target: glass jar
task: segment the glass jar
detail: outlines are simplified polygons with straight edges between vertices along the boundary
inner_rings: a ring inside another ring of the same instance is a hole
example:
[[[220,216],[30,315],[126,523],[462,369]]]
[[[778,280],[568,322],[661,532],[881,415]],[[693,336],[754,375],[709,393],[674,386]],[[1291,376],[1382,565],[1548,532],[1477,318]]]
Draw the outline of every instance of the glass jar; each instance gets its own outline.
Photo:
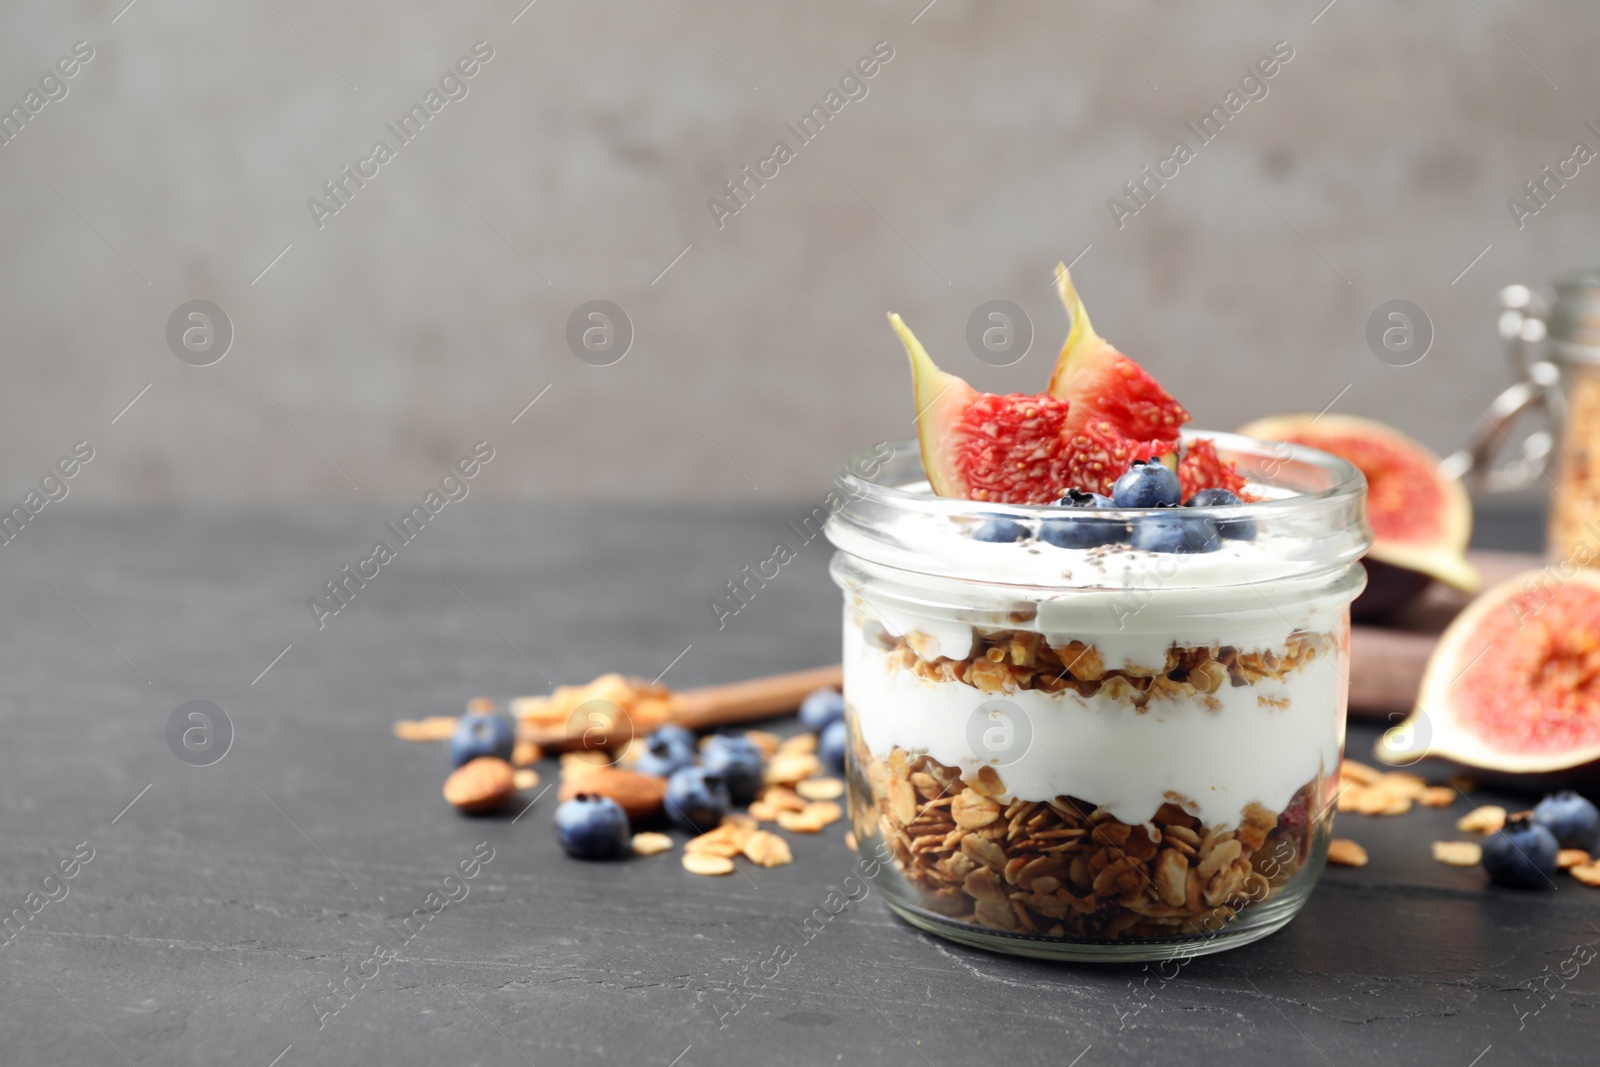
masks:
[[[918,928],[980,948],[1048,958],[1123,961],[1209,953],[1253,941],[1283,926],[1300,908],[1325,863],[1348,693],[1349,604],[1366,581],[1357,561],[1370,545],[1363,476],[1345,461],[1313,449],[1207,433],[1244,474],[1257,501],[1244,506],[1159,513],[1165,521],[1214,521],[1223,535],[1215,552],[1161,555],[1129,548],[1126,525],[1154,513],[987,504],[931,495],[914,440],[855,457],[839,474],[836,488],[850,503],[829,520],[833,576],[844,592],[844,693],[850,737],[848,784],[852,831],[891,909]],[[1081,540],[1118,541],[1095,548],[1061,548],[1036,536],[1050,523],[1075,523]],[[1030,536],[1010,544],[973,539],[977,527],[998,518],[1021,523]]]
[[[1483,419],[1468,445],[1441,463],[1442,474],[1463,477],[1471,490],[1497,492],[1547,485],[1551,491],[1547,541],[1549,555],[1564,566],[1600,566],[1600,267],[1571,271],[1554,281],[1549,299],[1521,284],[1506,287],[1499,295],[1498,329],[1519,379],[1481,409]],[[1539,416],[1532,431],[1513,439],[1513,428],[1530,412]]]
[[[1600,529],[1600,271],[1592,269],[1572,273],[1555,282],[1555,299],[1547,315],[1548,357],[1559,371],[1559,398],[1549,403],[1560,424],[1556,491],[1551,504],[1548,538],[1551,554],[1561,561],[1581,554],[1592,566],[1600,554],[1593,552]]]

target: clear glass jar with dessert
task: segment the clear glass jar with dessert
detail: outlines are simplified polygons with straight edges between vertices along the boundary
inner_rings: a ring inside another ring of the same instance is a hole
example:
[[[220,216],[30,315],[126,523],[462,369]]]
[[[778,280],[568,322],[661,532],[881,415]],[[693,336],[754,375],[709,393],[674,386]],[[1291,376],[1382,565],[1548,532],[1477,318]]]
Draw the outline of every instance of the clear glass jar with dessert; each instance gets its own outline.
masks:
[[[933,494],[913,441],[857,458],[836,479],[849,504],[829,521],[833,577],[844,593],[844,690],[850,734],[849,792],[851,823],[863,858],[878,862],[878,886],[896,914],[931,933],[991,950],[1062,959],[1139,960],[1208,953],[1254,941],[1282,927],[1301,908],[1323,866],[1330,834],[1347,699],[1349,604],[1365,582],[1358,560],[1370,543],[1361,474],[1326,452],[1210,433],[1217,455],[1244,479],[1243,503],[1217,508],[1072,510],[1051,504],[999,504]],[[1140,522],[1198,522],[1214,542],[1189,551],[1135,549]],[[1017,523],[1015,539],[991,539],[980,530],[995,522]],[[1181,447],[1200,439],[1185,430]]]

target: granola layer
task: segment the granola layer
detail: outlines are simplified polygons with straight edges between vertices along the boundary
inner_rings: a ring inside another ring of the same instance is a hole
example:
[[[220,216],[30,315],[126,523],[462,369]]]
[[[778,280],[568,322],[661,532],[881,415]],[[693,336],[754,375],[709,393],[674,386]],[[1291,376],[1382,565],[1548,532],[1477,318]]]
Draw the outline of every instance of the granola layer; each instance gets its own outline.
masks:
[[[852,817],[859,839],[881,838],[921,908],[949,919],[1005,932],[1094,940],[1205,936],[1235,919],[1244,909],[1275,897],[1310,857],[1324,779],[1307,781],[1281,813],[1249,803],[1229,825],[1205,825],[1174,796],[1146,823],[1128,824],[1086,799],[1062,795],[1043,800],[1010,799],[1000,772],[987,765],[969,776],[930,757],[897,747],[878,761],[857,744],[856,755],[861,775],[852,791]]]
[[[1146,665],[1132,664],[1107,670],[1102,652],[1093,644],[1076,639],[1053,644],[1037,631],[1022,629],[974,630],[970,655],[957,660],[939,655],[939,643],[917,629],[895,637],[872,619],[862,624],[863,638],[887,654],[886,666],[910,671],[927,680],[965,683],[988,695],[1034,689],[1047,693],[1074,692],[1086,698],[1101,694],[1140,708],[1160,698],[1195,699],[1215,711],[1217,702],[1210,698],[1224,686],[1242,687],[1265,681],[1281,681],[1338,650],[1342,641],[1333,634],[1297,630],[1290,633],[1280,649],[1243,650],[1221,642],[1205,646],[1169,645]]]

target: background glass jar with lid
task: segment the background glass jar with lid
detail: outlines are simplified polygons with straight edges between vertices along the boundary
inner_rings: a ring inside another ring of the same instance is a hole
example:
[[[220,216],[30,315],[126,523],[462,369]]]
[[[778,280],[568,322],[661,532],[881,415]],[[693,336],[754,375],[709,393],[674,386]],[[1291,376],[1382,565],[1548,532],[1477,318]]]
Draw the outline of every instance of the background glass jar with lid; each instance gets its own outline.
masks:
[[[1551,489],[1547,543],[1551,555],[1558,560],[1600,567],[1600,267],[1566,273],[1553,284],[1550,301],[1522,284],[1508,287],[1500,293],[1499,331],[1520,379],[1501,393],[1484,409],[1485,419],[1470,445],[1444,461],[1443,473],[1464,478],[1469,488],[1494,492],[1543,485]],[[1545,425],[1512,441],[1513,426],[1526,413],[1543,413]]]
[[[1224,536],[1215,552],[1158,555],[1129,548],[1125,530],[1153,513],[1111,510],[1073,516],[1059,508],[983,504],[931,495],[912,441],[865,478],[858,460],[838,475],[838,490],[853,503],[830,519],[834,578],[844,592],[844,691],[850,735],[849,795],[852,829],[890,907],[912,924],[957,941],[1019,954],[1072,959],[1148,959],[1216,951],[1269,935],[1298,912],[1324,863],[1343,736],[1347,689],[1349,604],[1365,581],[1357,561],[1369,545],[1362,476],[1349,463],[1311,449],[1208,433],[1248,479],[1258,502],[1227,509],[1185,509],[1185,521],[1214,521]],[[1020,523],[1029,536],[1002,544],[973,538],[980,525],[997,518]],[[1104,536],[1062,537],[1047,526],[1064,521],[1101,524]]]

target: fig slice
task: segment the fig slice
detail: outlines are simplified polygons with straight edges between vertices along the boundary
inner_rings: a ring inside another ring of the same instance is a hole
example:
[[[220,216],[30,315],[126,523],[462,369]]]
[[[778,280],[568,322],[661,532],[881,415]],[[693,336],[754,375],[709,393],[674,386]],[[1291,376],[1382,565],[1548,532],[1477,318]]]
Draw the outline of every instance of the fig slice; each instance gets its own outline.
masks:
[[[1135,459],[1162,457],[1175,451],[1175,441],[1131,439],[1106,420],[1092,420],[1080,427],[1068,427],[1070,401],[1048,395],[980,393],[958,376],[942,371],[898,315],[890,314],[889,321],[903,343],[911,363],[921,457],[931,487],[936,495],[997,503],[1042,504],[1057,502],[1069,488],[1108,494],[1111,485]]]
[[[1066,266],[1058,263],[1055,275],[1057,292],[1071,320],[1070,332],[1053,370],[1048,394],[1067,400],[1073,406],[1068,418],[1069,429],[1078,430],[1097,422],[1109,422],[1121,435],[1138,440],[1177,441],[1180,428],[1191,416],[1145,369],[1096,334]]]
[[[1600,573],[1570,563],[1520,574],[1483,593],[1447,626],[1427,668],[1414,712],[1404,723],[1385,734],[1375,753],[1386,763],[1405,765],[1427,755],[1502,774],[1541,775],[1600,763]]]
[[[1375,540],[1367,558],[1400,570],[1420,574],[1471,594],[1481,588],[1481,577],[1464,555],[1471,534],[1472,510],[1468,496],[1458,481],[1440,475],[1438,457],[1419,442],[1383,423],[1358,416],[1331,414],[1291,414],[1258,419],[1239,430],[1245,435],[1321,449],[1344,458],[1362,471],[1368,481],[1367,512]],[[1427,583],[1412,583],[1413,594]],[[1371,592],[1380,593],[1375,576]]]

